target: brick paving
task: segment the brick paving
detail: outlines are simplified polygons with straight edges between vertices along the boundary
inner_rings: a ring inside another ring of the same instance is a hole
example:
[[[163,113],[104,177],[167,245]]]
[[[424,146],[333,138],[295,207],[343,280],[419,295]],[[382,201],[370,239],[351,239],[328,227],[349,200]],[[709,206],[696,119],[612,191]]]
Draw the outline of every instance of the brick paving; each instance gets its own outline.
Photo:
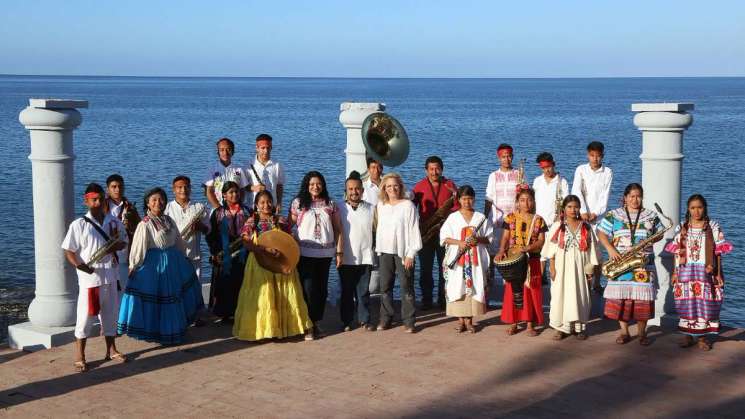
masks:
[[[324,324],[327,336],[311,343],[296,339],[251,344],[231,339],[229,327],[214,325],[191,329],[187,344],[165,348],[124,337],[118,340],[119,349],[135,358],[128,364],[102,361],[104,339],[95,337],[88,342],[88,359],[91,369],[82,375],[72,371],[73,344],[34,353],[0,350],[0,417],[290,417],[407,418],[430,417],[603,417],[668,418],[691,417],[742,418],[745,414],[745,330],[726,330],[707,354],[696,348],[678,349],[678,336],[667,329],[652,328],[653,345],[641,348],[636,339],[624,346],[615,345],[615,323],[598,319],[589,326],[590,339],[582,342],[571,337],[557,343],[549,329],[536,338],[524,333],[508,337],[495,309],[482,320],[482,330],[475,335],[455,334],[453,321],[434,311],[419,316],[420,332],[411,336],[398,327],[382,332],[353,331],[340,334],[336,317],[329,313]]]

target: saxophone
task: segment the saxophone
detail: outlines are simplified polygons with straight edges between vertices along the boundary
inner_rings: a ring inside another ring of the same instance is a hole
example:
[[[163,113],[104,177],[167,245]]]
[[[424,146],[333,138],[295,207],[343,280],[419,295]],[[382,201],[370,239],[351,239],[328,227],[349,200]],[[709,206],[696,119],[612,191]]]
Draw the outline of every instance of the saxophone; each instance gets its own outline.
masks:
[[[243,246],[243,237],[239,237],[233,241],[229,243],[228,248],[232,257],[236,257],[238,253],[239,253]],[[221,250],[215,255],[218,260],[222,261],[224,254],[224,250]]]
[[[112,236],[103,246],[97,249],[86,264],[87,266],[92,267],[92,265],[98,262],[111,252],[111,249],[119,243],[121,242],[119,238],[119,234],[117,230],[118,229],[114,229]]]
[[[644,253],[644,249],[651,245],[663,237],[667,231],[671,229],[674,224],[672,220],[664,214],[658,204],[654,203],[657,213],[666,219],[669,223],[669,225],[638,243],[621,255],[621,258],[617,260],[610,260],[603,264],[601,269],[602,275],[610,280],[635,269],[644,267],[647,263],[647,257]]]
[[[557,173],[558,183],[556,188],[555,203],[555,211],[554,222],[560,219],[562,211],[563,198],[562,193],[562,179],[560,173]]]

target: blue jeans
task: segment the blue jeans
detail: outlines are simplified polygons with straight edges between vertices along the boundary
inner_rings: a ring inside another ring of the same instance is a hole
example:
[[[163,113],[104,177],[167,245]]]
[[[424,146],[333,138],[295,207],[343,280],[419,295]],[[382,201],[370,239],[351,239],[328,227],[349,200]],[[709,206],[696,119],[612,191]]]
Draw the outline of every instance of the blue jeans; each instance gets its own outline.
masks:
[[[370,318],[369,305],[370,299],[369,284],[372,265],[342,265],[338,270],[341,283],[341,295],[340,308],[341,320],[345,326],[353,326],[355,311],[357,312],[357,319],[359,323],[370,324]]]

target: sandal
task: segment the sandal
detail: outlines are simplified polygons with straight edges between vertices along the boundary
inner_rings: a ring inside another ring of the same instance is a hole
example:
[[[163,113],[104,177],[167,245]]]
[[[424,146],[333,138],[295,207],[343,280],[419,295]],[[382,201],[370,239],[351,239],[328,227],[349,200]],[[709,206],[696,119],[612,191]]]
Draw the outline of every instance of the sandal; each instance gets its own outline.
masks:
[[[702,351],[709,351],[712,349],[712,345],[709,342],[702,338],[703,339],[699,339],[697,345]]]
[[[643,346],[648,346],[651,344],[651,340],[645,335],[643,336],[639,336],[639,344]]]
[[[681,348],[687,348],[693,346],[695,342],[691,335],[685,335],[685,337],[677,345]]]
[[[530,337],[535,337],[539,335],[539,332],[536,330],[531,328],[527,330],[527,335]]]
[[[622,345],[628,343],[630,340],[630,336],[625,334],[620,334],[615,341],[618,344]]]
[[[455,328],[455,330],[458,334],[462,333],[466,331],[466,327],[465,324],[460,324],[459,326]]]
[[[86,372],[88,368],[87,367],[87,363],[84,361],[75,361],[74,363],[74,367],[76,372],[81,373]]]
[[[516,334],[518,333],[518,329],[517,325],[513,325],[505,332],[508,333],[506,334],[511,336]]]
[[[476,328],[471,324],[470,324],[466,326],[468,333],[472,334],[476,333]]]
[[[121,363],[125,363],[129,361],[128,357],[124,354],[120,353],[113,353],[115,354],[109,356],[107,355],[105,359],[113,361],[117,361]]]
[[[558,341],[564,339],[567,335],[567,334],[561,331],[557,331],[553,337],[553,341],[554,340]]]

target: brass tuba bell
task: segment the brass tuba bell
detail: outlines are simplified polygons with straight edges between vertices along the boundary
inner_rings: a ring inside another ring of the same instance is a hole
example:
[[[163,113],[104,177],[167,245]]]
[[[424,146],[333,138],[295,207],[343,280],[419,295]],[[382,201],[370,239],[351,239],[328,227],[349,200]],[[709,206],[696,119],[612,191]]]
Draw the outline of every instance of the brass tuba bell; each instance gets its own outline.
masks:
[[[382,112],[375,112],[366,117],[362,125],[361,130],[362,137],[365,148],[369,156],[377,160],[380,160],[384,166],[390,167],[397,166],[404,162],[407,158],[409,153],[409,140],[405,130],[401,124],[394,117]]]

